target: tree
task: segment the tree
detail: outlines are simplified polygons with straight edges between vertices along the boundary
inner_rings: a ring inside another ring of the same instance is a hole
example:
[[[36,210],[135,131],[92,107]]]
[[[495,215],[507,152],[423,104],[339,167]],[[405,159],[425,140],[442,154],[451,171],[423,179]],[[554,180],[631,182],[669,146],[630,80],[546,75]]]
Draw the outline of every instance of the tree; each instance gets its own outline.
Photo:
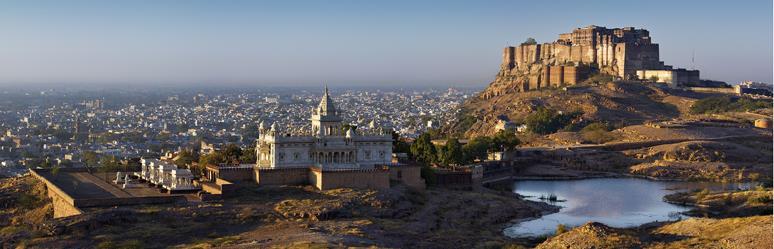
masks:
[[[51,166],[51,174],[55,177],[57,176],[60,171],[60,166],[58,164]]]
[[[465,145],[463,146],[464,162],[467,163],[471,163],[477,159],[482,160],[486,159],[488,155],[488,151],[493,147],[491,138],[486,136],[480,136],[472,139]]]
[[[242,151],[242,155],[239,158],[240,163],[256,163],[257,160],[256,151],[254,147],[249,147]]]
[[[253,124],[246,125],[242,132],[243,139],[247,141],[253,141],[258,138],[260,134],[259,135],[258,125],[257,125],[253,123]]]
[[[200,167],[204,167],[209,164],[216,165],[221,163],[225,163],[227,162],[227,158],[221,153],[223,152],[217,152],[217,151],[206,155],[200,156],[199,161],[199,163],[198,163]]]
[[[588,125],[581,130],[581,135],[584,140],[592,143],[601,144],[613,140],[613,136],[608,132],[608,126],[602,123],[597,122]]]
[[[464,157],[461,144],[459,142],[457,138],[452,138],[447,140],[447,142],[444,147],[441,160],[442,164],[447,165],[459,165],[463,163]]]
[[[393,141],[392,145],[392,149],[394,153],[411,153],[410,149],[410,145],[406,142],[400,139],[400,135],[397,132],[393,131],[392,134]]]
[[[120,168],[120,164],[115,156],[102,156],[99,160],[99,166],[98,170],[104,173],[105,175],[104,179],[109,182],[109,173],[112,172],[118,171]]]
[[[192,150],[184,149],[178,154],[177,158],[179,159],[175,160],[175,164],[179,167],[183,167],[187,165],[189,165],[193,162],[198,159],[198,155]]]
[[[92,151],[84,151],[82,155],[83,160],[85,163],[86,167],[97,167],[99,164],[99,160],[98,155],[96,152]]]
[[[507,151],[514,150],[520,143],[520,141],[513,132],[508,132],[503,130],[498,132],[492,139],[492,147],[489,148],[492,150],[498,150]]]
[[[527,38],[523,43],[520,44],[523,45],[536,45],[537,43],[535,39],[531,37]]]
[[[649,76],[649,80],[652,82],[658,82],[659,78],[658,76],[654,75],[650,77]]]
[[[540,107],[532,114],[526,117],[525,122],[529,130],[535,133],[543,135],[553,133],[564,127],[572,121],[573,119],[581,114],[580,112],[575,112],[567,114],[561,114],[554,110],[542,107]]]
[[[226,162],[234,162],[239,160],[242,155],[242,150],[238,145],[234,144],[229,144],[223,149],[222,153],[225,158]]]
[[[422,133],[411,145],[410,150],[415,160],[428,164],[434,162],[436,158],[436,150],[434,145],[432,144],[430,134],[426,133]]]

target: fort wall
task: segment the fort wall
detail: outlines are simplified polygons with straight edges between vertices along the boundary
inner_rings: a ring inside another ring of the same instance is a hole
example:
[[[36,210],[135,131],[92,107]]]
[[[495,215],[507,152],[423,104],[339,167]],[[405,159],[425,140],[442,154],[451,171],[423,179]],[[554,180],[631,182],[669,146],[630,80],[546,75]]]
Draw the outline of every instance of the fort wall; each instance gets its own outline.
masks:
[[[649,31],[642,29],[635,29],[630,27],[609,29],[604,27],[591,26],[583,28],[575,29],[570,33],[560,34],[559,39],[551,43],[535,44],[524,44],[504,48],[501,67],[496,79],[481,95],[484,99],[510,92],[519,92],[579,83],[589,76],[590,70],[582,72],[579,68],[597,69],[601,73],[612,75],[622,79],[635,79],[637,70],[672,70],[659,59],[659,45],[651,42]],[[577,66],[575,68],[555,68],[555,67]]]
[[[425,189],[425,183],[421,176],[421,167],[412,165],[402,165],[398,166],[393,166],[389,167],[389,180],[394,181],[400,182],[403,184],[412,188],[419,189]]]
[[[254,177],[254,171],[252,167],[220,167],[217,171],[218,178],[220,178],[232,182],[242,182],[253,181]]]
[[[362,170],[323,170],[313,167],[310,168],[309,181],[320,190],[325,190],[339,188],[358,188],[365,189],[367,188],[379,190],[385,190],[390,188],[390,184],[389,171],[384,169]]]
[[[34,170],[30,169],[29,171],[31,175],[46,184],[47,188],[47,193],[50,198],[52,198],[52,202],[54,211],[54,218],[58,218],[82,214],[84,212],[75,206],[75,202],[73,198],[58,187],[47,179],[39,174]]]
[[[270,169],[256,168],[254,172],[255,181],[260,185],[303,185],[309,183],[309,168],[297,168],[275,169]]]

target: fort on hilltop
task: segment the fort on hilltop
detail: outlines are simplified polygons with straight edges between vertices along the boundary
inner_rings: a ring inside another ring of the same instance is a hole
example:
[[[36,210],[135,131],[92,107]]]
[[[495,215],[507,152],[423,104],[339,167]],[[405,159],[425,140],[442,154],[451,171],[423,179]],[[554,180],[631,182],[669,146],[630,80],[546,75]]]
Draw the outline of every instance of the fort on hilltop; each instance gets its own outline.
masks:
[[[577,84],[595,73],[608,74],[620,79],[633,79],[654,80],[675,87],[692,83],[699,83],[699,70],[674,69],[659,59],[659,45],[653,42],[648,30],[630,27],[611,28],[592,26],[578,28],[569,33],[560,34],[556,41],[549,43],[526,42],[519,45],[504,48],[502,64],[496,78],[491,87],[480,96],[488,98],[511,92],[519,92]]]

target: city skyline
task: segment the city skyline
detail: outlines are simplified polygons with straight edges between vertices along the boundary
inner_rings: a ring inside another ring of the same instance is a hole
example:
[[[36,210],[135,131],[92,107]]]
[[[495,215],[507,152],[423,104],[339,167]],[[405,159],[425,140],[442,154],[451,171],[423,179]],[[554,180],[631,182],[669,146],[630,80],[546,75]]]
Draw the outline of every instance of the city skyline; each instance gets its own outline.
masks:
[[[772,82],[772,41],[771,2],[760,1],[739,3],[694,1],[633,3],[622,9],[603,1],[592,4],[565,2],[545,7],[537,3],[489,2],[482,4],[450,2],[440,5],[429,2],[394,2],[390,4],[353,2],[305,2],[279,3],[187,1],[158,3],[78,1],[65,5],[55,2],[32,3],[11,1],[0,4],[0,34],[5,38],[0,44],[0,86],[74,85],[115,86],[320,86],[323,81],[333,86],[382,86],[485,87],[495,76],[502,47],[507,44],[515,45],[532,36],[540,43],[556,40],[556,33],[590,25],[613,27],[631,26],[648,29],[656,43],[661,44],[661,59],[678,67],[702,70],[702,78],[726,81],[733,84],[743,80]]]

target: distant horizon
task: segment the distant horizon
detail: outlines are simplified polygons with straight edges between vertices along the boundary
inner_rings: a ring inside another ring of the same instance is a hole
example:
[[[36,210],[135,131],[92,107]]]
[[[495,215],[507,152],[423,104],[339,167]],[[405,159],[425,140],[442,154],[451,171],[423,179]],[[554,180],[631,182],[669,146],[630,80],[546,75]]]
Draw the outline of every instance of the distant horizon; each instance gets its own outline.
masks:
[[[232,85],[206,84],[162,84],[164,85],[145,83],[124,85],[116,84],[103,85],[81,84],[44,84],[22,85],[0,85],[0,91],[46,91],[50,90],[59,91],[128,91],[137,92],[159,90],[167,90],[171,91],[180,90],[221,90],[225,91],[236,90],[296,90],[313,91],[318,90],[322,92],[326,85],[329,87],[334,95],[336,91],[347,90],[442,90],[450,88],[465,90],[482,90],[487,86],[455,86],[449,85],[445,86],[441,85],[374,85],[352,84],[327,84],[322,83],[318,84],[266,84],[262,85],[254,84],[236,84]]]
[[[316,87],[326,83],[333,87],[435,88],[439,87],[484,88],[494,79],[499,67],[503,47],[520,43],[531,36],[541,43],[555,41],[559,34],[590,25],[612,27],[635,27],[649,30],[654,42],[660,44],[660,59],[673,67],[700,70],[702,79],[719,80],[733,85],[745,80],[773,84],[772,2],[762,0],[741,2],[667,1],[629,2],[613,6],[606,1],[586,2],[563,1],[547,6],[533,2],[491,1],[482,3],[451,1],[445,3],[402,1],[386,3],[350,1],[320,2],[313,1],[265,2],[238,1],[224,2],[194,0],[182,2],[112,2],[77,0],[63,4],[57,1],[3,1],[0,8],[0,88],[35,87],[211,87]],[[667,3],[671,8],[660,8]]]

